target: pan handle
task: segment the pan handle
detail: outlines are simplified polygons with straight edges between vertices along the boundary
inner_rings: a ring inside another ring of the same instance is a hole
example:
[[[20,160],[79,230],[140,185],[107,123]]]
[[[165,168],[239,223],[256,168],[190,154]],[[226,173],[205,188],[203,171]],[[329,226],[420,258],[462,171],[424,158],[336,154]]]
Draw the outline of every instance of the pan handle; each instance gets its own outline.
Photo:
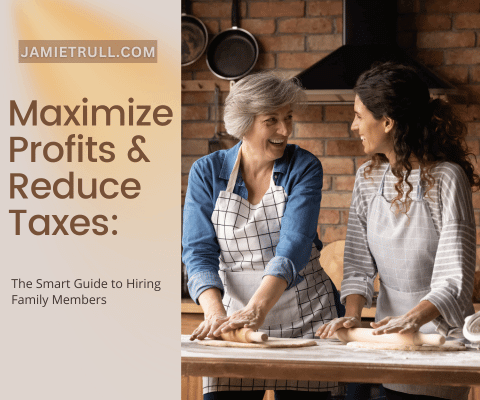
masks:
[[[232,3],[232,28],[237,28],[238,26],[238,0],[233,0]]]
[[[181,12],[182,10],[182,15],[187,15],[190,11],[190,0],[182,0],[181,6],[182,6]]]

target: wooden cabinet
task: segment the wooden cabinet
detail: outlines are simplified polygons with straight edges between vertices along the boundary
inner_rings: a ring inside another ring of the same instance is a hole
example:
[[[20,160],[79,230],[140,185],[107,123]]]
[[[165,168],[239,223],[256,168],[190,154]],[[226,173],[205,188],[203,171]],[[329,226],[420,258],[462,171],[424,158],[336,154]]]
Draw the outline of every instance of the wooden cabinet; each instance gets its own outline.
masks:
[[[480,400],[480,386],[474,386],[476,387],[472,387],[469,395],[468,400]]]

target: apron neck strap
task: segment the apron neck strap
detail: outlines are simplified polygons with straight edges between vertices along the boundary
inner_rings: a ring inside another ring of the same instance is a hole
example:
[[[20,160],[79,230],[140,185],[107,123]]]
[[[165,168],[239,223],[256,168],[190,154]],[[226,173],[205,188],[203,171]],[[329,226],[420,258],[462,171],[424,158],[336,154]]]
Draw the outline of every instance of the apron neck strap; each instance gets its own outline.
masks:
[[[230,175],[226,190],[226,192],[228,192],[233,193],[233,189],[234,189],[238,174],[238,173],[240,166],[241,155],[242,147],[240,146],[234,166]]]
[[[424,192],[421,179],[421,166],[419,166],[419,176],[417,186],[417,201],[421,201],[423,197]]]
[[[230,175],[226,190],[226,192],[233,193],[234,188],[236,183],[240,166],[241,159],[242,147],[240,147],[237,156],[234,166]],[[272,170],[272,174],[270,180],[270,186],[268,187],[273,187],[275,186],[274,175],[274,167]]]
[[[276,185],[274,179],[274,169],[273,167],[271,176],[270,181],[270,188],[274,187]]]
[[[416,201],[421,201],[423,197],[424,193],[424,190],[422,185],[421,176],[421,167],[419,167],[419,174],[417,186]],[[383,196],[385,181],[387,172],[391,169],[391,165],[389,164],[382,177],[382,179],[379,187],[378,192],[379,195]]]
[[[379,195],[383,196],[384,188],[385,181],[387,172],[389,171],[391,167],[389,163],[388,165],[382,177],[382,178],[381,182],[379,186],[378,193]]]

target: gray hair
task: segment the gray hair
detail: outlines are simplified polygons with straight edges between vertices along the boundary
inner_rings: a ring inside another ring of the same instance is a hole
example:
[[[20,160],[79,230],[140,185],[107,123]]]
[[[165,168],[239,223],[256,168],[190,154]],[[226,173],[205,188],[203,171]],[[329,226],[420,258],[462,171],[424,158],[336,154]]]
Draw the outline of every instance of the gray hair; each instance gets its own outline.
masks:
[[[225,101],[224,116],[225,127],[228,133],[238,139],[242,139],[245,134],[250,128],[256,116],[260,114],[267,114],[275,111],[288,105],[295,106],[304,100],[305,95],[302,89],[295,79],[279,76],[270,71],[248,75],[243,78],[232,87]]]

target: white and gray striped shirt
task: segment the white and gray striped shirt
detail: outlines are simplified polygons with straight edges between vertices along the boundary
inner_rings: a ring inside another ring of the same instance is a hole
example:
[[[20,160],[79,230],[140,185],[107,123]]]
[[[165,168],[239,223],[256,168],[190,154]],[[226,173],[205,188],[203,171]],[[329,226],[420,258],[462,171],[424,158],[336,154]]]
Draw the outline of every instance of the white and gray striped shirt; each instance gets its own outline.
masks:
[[[439,332],[445,335],[452,333],[462,327],[466,316],[473,312],[472,297],[476,257],[476,231],[472,200],[472,192],[466,175],[459,165],[449,162],[442,162],[432,168],[431,173],[435,179],[434,185],[425,196],[439,240],[430,288],[432,290],[421,300],[428,300],[436,306],[441,315],[434,322]],[[385,163],[379,166],[365,180],[364,171],[368,164],[362,165],[357,172],[349,216],[344,259],[344,277],[341,287],[341,299],[344,304],[347,295],[360,294],[367,299],[366,307],[371,308],[373,292],[373,280],[377,273],[375,261],[370,251],[367,236],[367,215],[370,201],[377,192],[383,175],[389,164]],[[389,169],[386,175],[384,190],[384,197],[388,200],[392,200],[398,195],[394,187],[397,179]],[[409,180],[414,189],[410,194],[411,199],[415,196],[420,169],[412,170]],[[404,192],[409,187],[404,184]]]

